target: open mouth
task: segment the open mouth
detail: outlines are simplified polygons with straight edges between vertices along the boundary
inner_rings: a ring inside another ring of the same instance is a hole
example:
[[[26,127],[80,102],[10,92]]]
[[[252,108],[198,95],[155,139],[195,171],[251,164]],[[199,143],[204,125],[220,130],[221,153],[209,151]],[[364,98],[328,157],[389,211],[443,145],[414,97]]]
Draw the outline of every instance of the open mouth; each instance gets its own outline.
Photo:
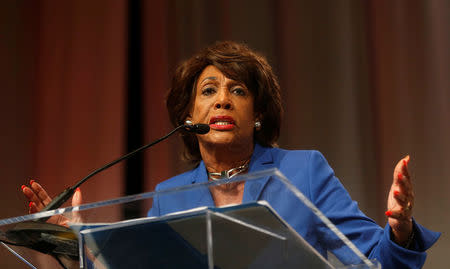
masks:
[[[235,124],[234,120],[232,117],[228,116],[216,116],[211,118],[209,124],[210,124],[210,128],[218,130],[226,130],[234,128]]]

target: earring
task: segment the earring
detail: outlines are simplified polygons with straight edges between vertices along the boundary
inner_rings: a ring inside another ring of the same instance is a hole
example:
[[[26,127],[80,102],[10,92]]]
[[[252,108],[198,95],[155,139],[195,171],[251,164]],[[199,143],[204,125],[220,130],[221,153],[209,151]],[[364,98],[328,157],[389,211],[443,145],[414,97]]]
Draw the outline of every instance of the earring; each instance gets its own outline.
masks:
[[[261,128],[261,122],[260,121],[256,121],[254,125],[256,129],[257,128]]]
[[[185,123],[187,125],[193,125],[192,121],[188,120],[186,120]]]

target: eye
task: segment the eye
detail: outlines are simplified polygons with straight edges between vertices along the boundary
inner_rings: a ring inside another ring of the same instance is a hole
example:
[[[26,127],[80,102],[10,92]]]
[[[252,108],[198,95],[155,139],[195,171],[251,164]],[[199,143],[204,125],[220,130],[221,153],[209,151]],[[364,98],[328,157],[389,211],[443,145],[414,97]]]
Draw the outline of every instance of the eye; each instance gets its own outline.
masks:
[[[246,96],[247,94],[246,90],[244,88],[240,87],[236,87],[232,89],[232,93],[240,96]]]
[[[202,90],[201,94],[207,96],[208,96],[216,92],[216,89],[212,87],[207,87],[203,89]]]

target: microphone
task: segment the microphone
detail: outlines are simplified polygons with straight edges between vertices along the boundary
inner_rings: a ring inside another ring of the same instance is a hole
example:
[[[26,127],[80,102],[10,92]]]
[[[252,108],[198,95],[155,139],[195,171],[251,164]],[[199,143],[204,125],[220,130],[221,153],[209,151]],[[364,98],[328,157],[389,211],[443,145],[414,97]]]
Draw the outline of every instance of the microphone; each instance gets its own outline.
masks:
[[[7,244],[26,247],[51,255],[65,268],[60,259],[61,254],[73,260],[78,260],[78,244],[77,237],[71,229],[56,224],[44,223],[50,217],[42,218],[37,221],[32,221],[19,223],[13,228],[4,233],[0,231],[0,238],[6,237],[9,241],[1,239],[0,241]],[[188,132],[202,135],[208,133],[210,129],[209,125],[205,124],[196,124],[188,123],[177,127],[166,135],[123,156],[103,166],[92,172],[73,186],[66,189],[56,197],[45,207],[41,211],[46,211],[53,210],[59,207],[72,196],[77,188],[91,177],[118,163],[131,157],[137,153],[142,151],[166,139],[179,130],[183,129]]]
[[[185,124],[185,128],[188,132],[192,132],[198,134],[205,134],[209,132],[210,130],[210,129],[209,125],[205,124]]]
[[[95,175],[118,163],[131,157],[137,153],[142,151],[166,139],[179,130],[182,129],[189,132],[198,134],[202,135],[208,133],[210,129],[209,124],[193,124],[189,123],[189,124],[180,125],[166,135],[125,155],[103,166],[92,172],[73,186],[66,189],[52,200],[48,205],[40,211],[46,211],[53,210],[58,208],[72,196],[77,188],[90,178]],[[42,221],[46,221],[49,217],[42,219]]]

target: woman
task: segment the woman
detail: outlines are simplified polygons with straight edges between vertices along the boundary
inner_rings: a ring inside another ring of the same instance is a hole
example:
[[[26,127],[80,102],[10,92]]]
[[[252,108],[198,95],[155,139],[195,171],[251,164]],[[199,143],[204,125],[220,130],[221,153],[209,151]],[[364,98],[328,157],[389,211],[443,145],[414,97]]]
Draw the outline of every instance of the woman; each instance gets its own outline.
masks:
[[[184,158],[195,166],[194,169],[163,182],[157,186],[158,190],[215,179],[225,174],[230,176],[275,167],[288,177],[345,234],[353,241],[364,254],[381,262],[383,268],[421,268],[426,258],[425,251],[436,241],[439,235],[426,229],[413,221],[412,216],[414,201],[413,189],[408,171],[409,156],[400,160],[394,169],[393,182],[388,199],[388,223],[384,230],[361,212],[340,183],[322,155],[315,151],[287,151],[275,147],[279,132],[282,113],[280,90],[277,80],[266,60],[242,44],[231,42],[218,42],[181,64],[175,73],[167,101],[167,106],[172,123],[177,126],[187,121],[195,123],[208,123],[211,129],[209,133],[202,135],[184,134],[183,139],[185,147]],[[155,200],[149,215],[158,216],[172,212],[204,205],[212,205],[219,206],[239,203],[260,199],[267,200],[288,223],[311,244],[321,251],[321,239],[327,240],[325,229],[317,226],[304,208],[292,208],[293,202],[279,193],[273,195],[277,187],[275,181],[268,178],[262,184],[238,183],[226,188],[212,188],[209,193],[200,197],[188,196],[183,199],[173,199],[173,197],[161,197]],[[23,191],[33,204],[31,212],[38,210],[50,200],[38,184],[34,183],[31,188],[25,187]]]

